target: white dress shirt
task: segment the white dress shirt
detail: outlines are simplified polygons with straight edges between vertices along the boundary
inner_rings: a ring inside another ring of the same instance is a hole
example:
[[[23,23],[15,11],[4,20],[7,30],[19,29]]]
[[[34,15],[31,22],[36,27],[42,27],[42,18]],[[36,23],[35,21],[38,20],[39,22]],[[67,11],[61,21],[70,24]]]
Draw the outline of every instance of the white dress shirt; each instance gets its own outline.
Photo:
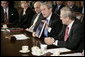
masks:
[[[48,20],[48,24],[49,24],[52,14],[50,14],[46,19]],[[48,27],[48,30],[49,34],[52,28],[50,27]]]
[[[7,15],[7,20],[8,18],[8,14],[9,16],[8,12],[9,8],[7,7],[8,8],[4,8],[4,14],[6,11]]]
[[[26,9],[23,10],[23,15],[27,14],[26,13]]]
[[[74,22],[74,20],[67,26],[69,27],[68,34],[69,34],[71,29]]]
[[[84,8],[83,6],[82,13],[83,15],[84,13]]]
[[[59,9],[61,5],[58,5],[58,11]]]
[[[38,20],[39,17],[41,13],[37,14],[37,15],[33,23],[34,26]]]

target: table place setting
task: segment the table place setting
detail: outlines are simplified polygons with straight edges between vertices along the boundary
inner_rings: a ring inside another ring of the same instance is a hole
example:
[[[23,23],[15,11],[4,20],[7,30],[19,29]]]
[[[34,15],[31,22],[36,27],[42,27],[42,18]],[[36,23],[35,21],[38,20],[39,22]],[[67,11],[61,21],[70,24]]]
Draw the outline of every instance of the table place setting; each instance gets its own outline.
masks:
[[[40,56],[44,54],[43,53],[41,49],[37,46],[34,46],[31,48],[32,52],[31,53],[36,56]]]
[[[6,31],[7,27],[8,28],[6,24],[4,24],[1,29],[1,31]]]
[[[29,47],[30,46],[22,46],[22,50],[18,51],[21,53],[26,53],[30,52]]]

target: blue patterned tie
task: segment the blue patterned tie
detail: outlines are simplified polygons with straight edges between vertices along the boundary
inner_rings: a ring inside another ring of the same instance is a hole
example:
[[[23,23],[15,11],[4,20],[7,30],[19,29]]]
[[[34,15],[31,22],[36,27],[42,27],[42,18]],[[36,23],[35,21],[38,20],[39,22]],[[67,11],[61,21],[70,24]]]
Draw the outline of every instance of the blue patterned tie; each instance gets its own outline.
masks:
[[[45,26],[44,32],[44,36],[48,37],[48,30]],[[48,20],[46,18],[46,22],[48,25]]]

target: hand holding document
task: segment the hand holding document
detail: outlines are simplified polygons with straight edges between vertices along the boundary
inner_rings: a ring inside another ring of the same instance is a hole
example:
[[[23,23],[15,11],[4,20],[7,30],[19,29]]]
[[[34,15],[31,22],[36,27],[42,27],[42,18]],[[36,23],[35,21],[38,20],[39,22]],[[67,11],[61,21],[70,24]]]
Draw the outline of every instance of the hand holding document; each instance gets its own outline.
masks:
[[[19,34],[15,35],[12,36],[15,36],[16,40],[24,40],[30,38],[28,37],[23,34]]]
[[[34,31],[32,34],[33,37],[36,37],[36,33]]]
[[[34,28],[34,25],[33,25],[29,28],[25,29],[26,31],[33,32]]]

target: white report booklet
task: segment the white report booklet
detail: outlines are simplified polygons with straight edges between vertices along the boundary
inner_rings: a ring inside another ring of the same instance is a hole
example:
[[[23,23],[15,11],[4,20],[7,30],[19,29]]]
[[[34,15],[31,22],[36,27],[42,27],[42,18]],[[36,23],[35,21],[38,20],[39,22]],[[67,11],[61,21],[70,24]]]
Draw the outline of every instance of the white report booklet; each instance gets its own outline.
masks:
[[[15,36],[16,40],[24,40],[30,38],[23,34],[18,34],[16,35],[12,35]]]

